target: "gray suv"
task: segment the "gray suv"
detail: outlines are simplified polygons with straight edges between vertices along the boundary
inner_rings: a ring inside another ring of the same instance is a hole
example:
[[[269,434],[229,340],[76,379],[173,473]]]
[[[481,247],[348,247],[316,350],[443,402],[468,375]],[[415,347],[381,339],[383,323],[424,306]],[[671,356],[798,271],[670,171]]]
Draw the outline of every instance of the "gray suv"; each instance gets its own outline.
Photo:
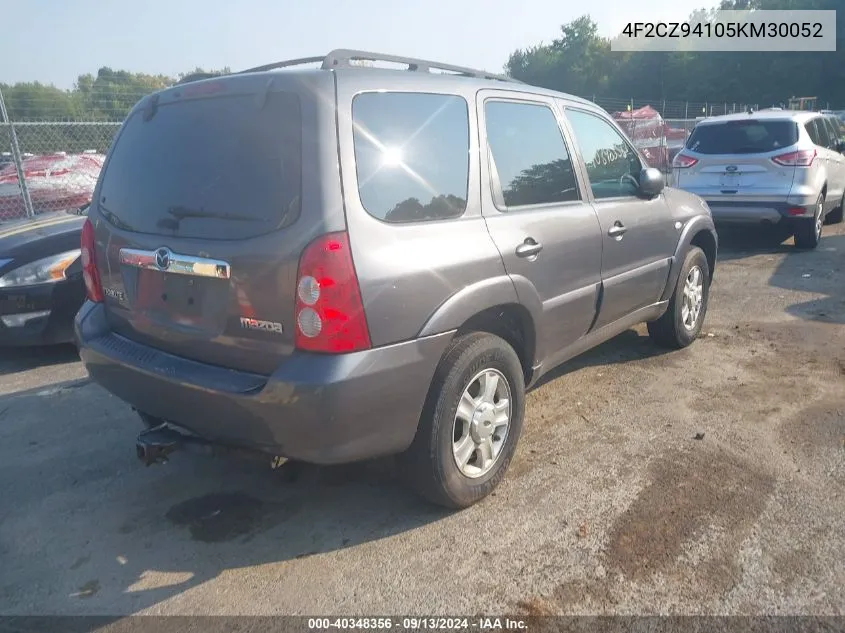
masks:
[[[673,161],[674,182],[677,187],[699,195],[707,201],[717,223],[774,224],[785,226],[793,233],[796,247],[812,249],[819,244],[824,222],[842,222],[845,199],[845,144],[832,117],[810,112],[771,110],[744,114],[736,114],[705,119],[696,125],[684,147]]]
[[[408,483],[432,501],[454,508],[465,507],[486,496],[503,478],[522,431],[526,389],[560,363],[643,321],[658,344],[681,349],[701,332],[717,254],[717,237],[707,205],[697,196],[665,187],[662,174],[648,166],[609,116],[590,102],[478,71],[419,60],[341,50],[324,57],[286,62],[166,89],[141,101],[127,117],[106,159],[81,240],[88,298],[74,323],[81,357],[94,380],[137,410],[149,428],[137,438],[138,455],[148,464],[181,447],[202,445],[254,452],[277,464],[283,459],[333,465],[393,454]],[[405,65],[408,70],[356,66],[359,58]],[[295,68],[316,60],[320,68]]]

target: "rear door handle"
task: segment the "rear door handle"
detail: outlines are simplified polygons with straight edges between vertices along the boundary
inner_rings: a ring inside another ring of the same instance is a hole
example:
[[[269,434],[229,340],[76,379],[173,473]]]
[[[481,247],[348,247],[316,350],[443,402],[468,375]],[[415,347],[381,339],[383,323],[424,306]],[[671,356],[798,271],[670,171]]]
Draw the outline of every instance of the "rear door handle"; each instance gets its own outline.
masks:
[[[542,244],[538,243],[532,238],[526,238],[526,240],[516,248],[516,256],[525,258],[538,255],[542,249]]]
[[[622,238],[622,236],[626,233],[627,229],[620,221],[616,221],[612,227],[608,230],[607,234],[612,237],[616,238],[617,240]]]

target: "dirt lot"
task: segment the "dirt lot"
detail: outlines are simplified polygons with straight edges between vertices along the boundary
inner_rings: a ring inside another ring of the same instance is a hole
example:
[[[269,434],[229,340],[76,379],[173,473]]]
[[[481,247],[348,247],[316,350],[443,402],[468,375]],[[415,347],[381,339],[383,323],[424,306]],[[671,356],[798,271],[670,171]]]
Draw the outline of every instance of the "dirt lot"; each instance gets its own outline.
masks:
[[[252,465],[183,455],[162,467],[143,468],[134,457],[134,436],[141,427],[130,410],[88,381],[72,350],[4,352],[0,375],[0,614],[61,614],[470,613],[731,613],[842,614],[845,594],[845,226],[829,227],[818,251],[805,254],[748,233],[725,234],[703,338],[683,352],[665,353],[652,345],[639,327],[572,362],[529,395],[525,433],[508,477],[494,497],[454,515],[423,505],[397,485],[388,464],[326,469],[264,471]]]

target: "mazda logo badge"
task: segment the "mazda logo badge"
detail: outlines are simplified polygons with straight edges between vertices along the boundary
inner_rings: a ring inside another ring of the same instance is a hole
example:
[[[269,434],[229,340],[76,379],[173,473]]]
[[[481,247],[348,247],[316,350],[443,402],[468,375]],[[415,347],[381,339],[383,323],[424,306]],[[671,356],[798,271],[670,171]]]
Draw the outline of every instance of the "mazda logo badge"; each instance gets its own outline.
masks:
[[[158,249],[155,253],[155,259],[156,265],[161,271],[167,270],[170,264],[172,253],[167,247],[163,247]]]

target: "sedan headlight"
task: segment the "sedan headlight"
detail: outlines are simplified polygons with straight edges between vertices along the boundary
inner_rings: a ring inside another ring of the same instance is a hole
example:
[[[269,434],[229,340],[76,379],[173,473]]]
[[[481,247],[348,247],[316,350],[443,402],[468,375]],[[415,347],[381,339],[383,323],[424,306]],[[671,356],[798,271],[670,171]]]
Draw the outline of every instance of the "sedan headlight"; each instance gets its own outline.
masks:
[[[18,267],[0,277],[0,288],[28,286],[47,283],[53,283],[66,279],[66,271],[80,255],[80,249],[75,249],[37,260]]]

